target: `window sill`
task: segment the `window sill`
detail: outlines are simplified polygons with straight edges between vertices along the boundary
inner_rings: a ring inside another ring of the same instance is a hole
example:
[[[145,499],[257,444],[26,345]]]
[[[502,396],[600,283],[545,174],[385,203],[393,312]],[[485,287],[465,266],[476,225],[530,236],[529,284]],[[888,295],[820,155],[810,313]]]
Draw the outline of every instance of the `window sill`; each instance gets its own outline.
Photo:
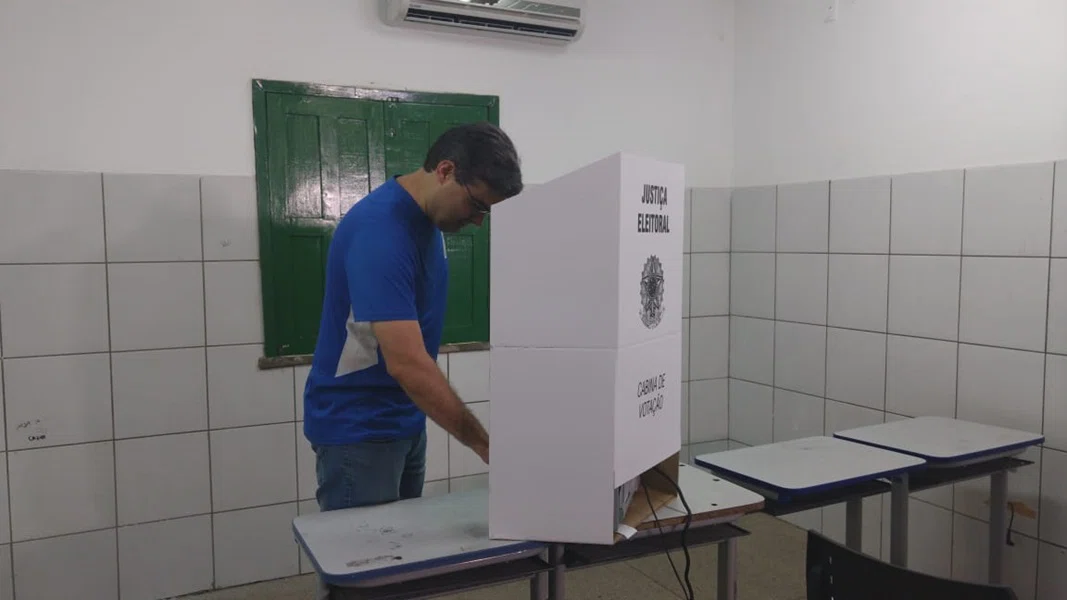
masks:
[[[292,355],[294,356],[270,357],[261,357],[258,361],[258,369],[265,370],[310,365],[312,360],[312,355]],[[467,343],[446,344],[442,345],[439,350],[440,354],[480,351],[485,351],[490,349],[490,344],[487,342],[465,342]]]

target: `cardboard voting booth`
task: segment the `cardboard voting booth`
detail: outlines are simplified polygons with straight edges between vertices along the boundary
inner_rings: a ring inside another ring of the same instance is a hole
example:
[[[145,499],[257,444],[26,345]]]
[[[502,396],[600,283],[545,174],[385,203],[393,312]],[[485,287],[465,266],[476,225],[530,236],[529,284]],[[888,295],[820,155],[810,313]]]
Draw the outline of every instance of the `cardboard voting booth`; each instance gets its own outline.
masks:
[[[610,544],[628,536],[649,515],[674,499],[680,449],[684,200],[685,186],[683,166],[620,152],[530,189],[493,208],[491,231],[490,395],[492,404],[489,479],[489,533],[491,538]]]

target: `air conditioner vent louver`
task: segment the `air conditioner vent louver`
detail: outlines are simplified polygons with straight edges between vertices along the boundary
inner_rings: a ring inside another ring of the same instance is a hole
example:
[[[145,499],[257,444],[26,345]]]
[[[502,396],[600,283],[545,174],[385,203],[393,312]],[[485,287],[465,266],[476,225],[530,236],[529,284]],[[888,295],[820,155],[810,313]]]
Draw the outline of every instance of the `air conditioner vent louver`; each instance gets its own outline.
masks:
[[[559,42],[573,42],[579,38],[584,28],[584,0],[559,0],[541,1],[519,0],[499,0],[495,2],[466,2],[454,0],[382,0],[384,10],[383,19],[389,25],[411,25],[486,31],[504,35],[519,36]]]

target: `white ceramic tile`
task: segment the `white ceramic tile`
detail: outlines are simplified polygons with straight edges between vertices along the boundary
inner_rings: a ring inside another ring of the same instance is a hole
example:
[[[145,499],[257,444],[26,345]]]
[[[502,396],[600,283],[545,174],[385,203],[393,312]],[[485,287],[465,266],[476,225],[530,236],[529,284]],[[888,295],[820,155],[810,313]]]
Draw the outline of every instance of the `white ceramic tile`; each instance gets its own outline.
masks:
[[[219,430],[210,432],[211,452],[211,472],[213,496],[213,510],[219,511],[284,502],[291,502],[297,499],[296,451],[294,429],[291,423]]]
[[[890,199],[890,177],[868,177],[862,178],[832,181],[830,187],[830,236],[829,251],[836,253],[868,253],[885,254],[889,252]]]
[[[692,464],[692,457],[701,455],[726,451],[730,449],[730,440],[717,440],[715,441],[691,444],[688,448],[690,453],[690,457],[687,461],[688,464]]]
[[[103,352],[108,350],[107,276],[105,266],[100,264],[79,265],[0,265],[0,330],[3,356],[8,357],[76,353]]]
[[[215,586],[226,587],[296,575],[299,571],[298,545],[293,540],[292,521],[297,515],[297,504],[293,502],[264,507],[213,514]]]
[[[827,295],[828,256],[824,254],[787,254],[779,253],[777,257],[775,295],[775,319],[823,325],[826,325]]]
[[[732,317],[730,327],[730,342],[729,375],[732,377],[769,385],[773,384],[774,366],[774,321],[741,317]]]
[[[804,530],[813,529],[817,531],[821,531],[823,526],[822,517],[822,509],[812,509],[784,516],[779,518],[784,521],[790,523],[799,528]]]
[[[104,262],[104,236],[101,174],[96,173],[82,173],[11,171],[0,170],[0,263],[45,263]]]
[[[182,261],[202,259],[201,241],[200,186],[199,177],[187,175],[137,174],[116,174],[104,173],[103,180],[108,260],[112,262],[137,261]]]
[[[774,383],[775,387],[823,397],[825,390],[826,328],[822,326],[776,322],[775,327],[774,371],[775,375]]]
[[[5,408],[6,404],[2,382],[4,381],[4,371],[3,360],[0,360],[0,411],[6,412]],[[6,424],[3,418],[0,418],[0,445],[0,451],[7,451],[7,443]]]
[[[829,221],[829,181],[782,184],[778,187],[777,214],[777,252],[804,252],[825,253],[828,249]]]
[[[775,317],[775,270],[776,255],[768,253],[741,253],[733,252],[731,256],[730,277],[730,314],[771,319]]]
[[[825,402],[823,398],[781,389],[774,389],[773,423],[773,441],[778,442],[820,435],[824,434]]]
[[[456,438],[449,436],[448,442],[449,446],[449,474],[451,478],[488,473],[488,466],[469,448],[460,443]],[[471,411],[491,436],[490,416],[491,407],[489,402],[479,402],[467,405]]]
[[[957,336],[960,298],[960,261],[959,257],[937,256],[892,256],[890,260],[888,320],[888,329],[892,333],[949,340],[955,340]]]
[[[691,192],[691,244],[688,250],[695,253],[704,252],[727,252],[731,250],[730,224],[731,198],[731,190],[724,188],[693,188]]]
[[[1067,549],[1046,543],[1039,543],[1036,589],[1036,600],[1062,600],[1067,592]]]
[[[1020,502],[1039,514],[1043,514],[1040,492],[1042,467],[1042,450],[1038,447],[1030,447],[1020,455],[1021,459],[1032,461],[1034,464],[1019,468],[1008,474],[1008,502]],[[954,485],[954,508],[957,513],[988,522],[990,510],[989,478],[980,478],[965,481]],[[1036,538],[1038,531],[1037,520],[1026,517],[1021,514],[1016,514],[1012,526],[1012,530]],[[1011,520],[1010,512],[1005,508],[1007,518]]]
[[[689,339],[690,329],[689,318],[682,319],[682,380],[687,382],[690,378],[689,368],[690,362],[690,346]]]
[[[1049,259],[1028,258],[985,258],[965,257],[962,262],[959,338],[961,342],[966,342],[1040,351],[1045,350],[1046,322]]]
[[[114,529],[39,540],[15,544],[12,549],[14,570],[18,575],[14,581],[15,597],[21,600],[54,600],[62,598],[76,598],[80,600],[113,600],[119,597],[117,553],[117,535]]]
[[[449,493],[449,479],[442,479],[435,481],[426,481],[423,486],[423,497],[431,497],[444,495]]]
[[[489,482],[487,473],[475,475],[459,477],[449,480],[449,489],[450,493],[463,492],[481,489],[488,489]]]
[[[14,580],[12,568],[12,554],[11,545],[5,544],[0,547],[0,600],[14,600]]]
[[[142,263],[138,264],[112,264],[108,266],[112,349],[117,350],[137,350],[197,346],[205,344],[204,318],[203,273],[202,263]]]
[[[1067,356],[1053,355],[1046,356],[1044,403],[1044,424],[1045,446],[1067,452]]]
[[[680,421],[681,431],[681,443],[683,447],[690,443],[689,430],[690,397],[689,390],[689,382],[681,382],[681,417]]]
[[[213,429],[291,421],[294,419],[293,374],[290,369],[259,370],[256,363],[262,352],[260,345],[242,345],[211,347],[207,348],[208,372],[208,398],[210,425]]]
[[[207,428],[207,393],[205,348],[176,349],[113,353],[112,362],[115,434],[120,438],[203,430]]]
[[[115,442],[118,521],[120,526],[201,514],[211,512],[210,463],[207,432],[199,432],[119,440]]]
[[[691,265],[691,254],[687,253],[683,255],[682,271],[683,275],[682,306],[682,317],[689,317],[691,313],[690,305],[692,272]]]
[[[0,512],[0,545],[7,548],[11,541],[10,514],[10,487],[8,484],[8,479],[7,468],[0,469]],[[0,579],[0,600],[4,598],[2,577]],[[2,563],[0,563],[0,568],[2,568]]]
[[[728,376],[729,349],[730,335],[729,328],[730,317],[703,317],[690,319],[690,379],[694,380],[719,378]]]
[[[688,256],[691,269],[690,310],[687,316],[709,316],[728,315],[730,311],[730,253],[695,253]]]
[[[731,251],[773,252],[775,248],[776,190],[773,186],[737,188],[733,192],[731,206],[731,233],[730,237]]]
[[[259,263],[254,261],[229,261],[225,262],[208,262],[204,264],[204,279],[206,334],[208,345],[255,343],[262,342],[264,337],[263,331],[260,274]]]
[[[449,478],[449,436],[443,428],[431,419],[426,419],[427,444],[425,481],[431,481]]]
[[[959,514],[955,514],[952,536],[952,570],[951,577],[958,580],[980,583],[988,582],[988,550],[989,546],[988,525],[984,522]],[[1038,541],[1024,535],[1013,533],[1011,537],[1013,545],[1004,545],[1004,558],[1003,575],[1004,583],[1011,586],[1020,600],[1034,598],[1038,561]]]
[[[303,421],[304,417],[304,393],[310,371],[310,365],[303,365],[294,367],[294,399],[296,420]],[[443,354],[438,356],[438,364],[444,363],[442,371],[447,376],[447,355]]]
[[[115,526],[115,481],[113,447],[111,442],[33,449],[8,453],[12,534],[15,542],[41,537],[61,535]]]
[[[920,254],[959,255],[961,251],[964,176],[963,170],[947,170],[899,175],[892,177],[891,250],[893,254]]]
[[[118,528],[118,548],[121,597],[125,600],[153,600],[189,594],[211,588],[213,577],[211,515],[198,516]]]
[[[688,438],[690,442],[704,442],[728,438],[729,413],[728,400],[728,379],[722,379],[694,381],[689,384],[689,427]]]
[[[1040,432],[1042,425],[1043,390],[1044,382],[1044,358],[1043,354],[1014,350],[961,344],[959,348],[958,399],[957,418],[1032,432]]]
[[[1067,257],[1067,183],[1067,160],[1056,162],[1055,171],[1055,181],[1052,236],[1052,256]]]
[[[112,439],[111,394],[111,374],[108,354],[86,354],[15,359],[5,360],[5,371],[7,440],[9,449],[19,449],[100,441]]]
[[[968,255],[1048,256],[1050,245],[1050,222],[1052,210],[1053,163],[1039,163],[967,169],[963,224],[963,254]]]
[[[308,574],[316,572],[313,564],[301,547],[298,546],[299,558],[299,569],[300,574]],[[318,513],[319,509],[316,501],[312,500],[298,502],[298,514],[301,515]],[[447,480],[440,482],[429,482],[424,486],[423,495],[428,496],[427,490],[430,485],[444,484],[444,493],[448,493],[447,486]]]
[[[773,439],[773,388],[766,386],[733,379],[729,379],[729,438],[748,445],[755,445],[771,443]]]
[[[829,263],[828,325],[832,326],[882,332],[886,331],[888,294],[888,256],[838,255],[830,255]]]
[[[255,260],[259,258],[258,222],[255,183],[252,176],[205,176],[200,180],[203,228],[203,251],[205,260]]]
[[[863,499],[862,532],[862,552],[877,558],[881,557],[882,535],[882,496],[872,496]],[[846,507],[845,502],[822,508],[822,533],[841,544],[846,543]]]
[[[1048,309],[1047,351],[1056,353],[1067,354],[1067,259],[1052,259],[1050,269],[1050,277]]]
[[[947,577],[951,574],[952,560],[952,511],[910,498],[909,504],[908,533],[908,567],[917,571],[942,577]],[[891,520],[889,516],[890,503],[887,495],[883,504],[883,528],[882,532],[883,556],[888,558],[889,554]]]
[[[299,500],[315,499],[318,485],[317,479],[316,456],[310,443],[303,434],[303,422],[294,423],[297,451],[296,463],[297,475],[297,492]]]
[[[1041,492],[1040,509],[1040,524],[1039,537],[1043,540],[1067,547],[1067,480],[1063,475],[1067,470],[1067,452],[1046,448],[1042,451],[1040,468],[1042,472],[1040,492]],[[1032,470],[1033,466],[1027,468]]]
[[[952,418],[956,416],[957,343],[890,335],[887,347],[886,410],[911,417],[928,416],[939,416]]]
[[[880,410],[885,408],[886,338],[885,334],[830,328],[827,335],[827,367],[826,396],[833,399]]]
[[[825,413],[825,435],[831,435],[836,432],[854,428],[880,424],[884,422],[884,412],[827,399]]]
[[[486,351],[479,351],[475,352],[461,352],[451,353],[449,357],[448,377],[450,382],[462,400],[466,402],[477,402],[489,400],[490,353]]]

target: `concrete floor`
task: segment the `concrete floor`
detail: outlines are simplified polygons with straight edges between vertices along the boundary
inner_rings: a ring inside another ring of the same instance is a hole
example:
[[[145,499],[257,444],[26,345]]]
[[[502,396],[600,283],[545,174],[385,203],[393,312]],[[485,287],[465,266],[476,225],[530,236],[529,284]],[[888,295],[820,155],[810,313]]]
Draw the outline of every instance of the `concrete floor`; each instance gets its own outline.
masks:
[[[786,522],[761,514],[754,514],[742,519],[739,524],[753,534],[739,540],[738,600],[804,600],[804,569],[806,532]],[[665,556],[660,555],[610,565],[583,569],[568,574],[566,581],[566,596],[568,600],[676,600],[685,597]],[[308,600],[314,598],[315,581],[312,576],[306,575],[195,595],[187,598],[198,600]],[[690,578],[696,599],[710,600],[715,598],[717,547],[709,545],[690,550],[691,561]],[[529,600],[528,584],[519,582],[441,598],[445,600]],[[675,564],[681,574],[685,558],[680,551],[672,553]]]

